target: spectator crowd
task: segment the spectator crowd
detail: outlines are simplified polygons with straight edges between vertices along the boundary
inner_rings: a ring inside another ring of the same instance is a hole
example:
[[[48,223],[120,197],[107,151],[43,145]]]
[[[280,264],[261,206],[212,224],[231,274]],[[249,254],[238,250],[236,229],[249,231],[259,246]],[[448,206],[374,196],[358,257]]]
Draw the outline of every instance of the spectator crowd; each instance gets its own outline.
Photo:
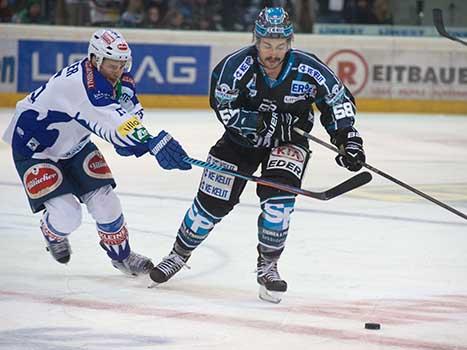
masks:
[[[226,31],[251,31],[254,20],[263,6],[284,6],[295,22],[297,32],[312,32],[314,23],[388,24],[393,24],[391,11],[390,0],[293,0],[275,1],[251,0],[113,0],[0,0],[0,22],[67,25],[84,26],[101,26],[193,30]]]

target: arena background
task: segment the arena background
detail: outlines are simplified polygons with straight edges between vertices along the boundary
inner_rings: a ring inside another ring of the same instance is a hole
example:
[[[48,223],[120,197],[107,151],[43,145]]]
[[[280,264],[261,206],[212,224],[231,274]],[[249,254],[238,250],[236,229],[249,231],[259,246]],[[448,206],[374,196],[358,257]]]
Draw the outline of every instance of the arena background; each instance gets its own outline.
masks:
[[[389,1],[392,10],[391,25],[368,25],[356,23],[323,23],[321,19],[332,19],[329,15],[321,17],[319,12],[315,14],[315,24],[307,30],[318,34],[308,33],[299,25],[293,46],[314,53],[329,65],[336,72],[355,95],[359,111],[368,112],[393,112],[467,114],[467,50],[463,46],[439,36],[432,24],[431,9],[435,6],[444,7],[447,25],[454,25],[448,29],[458,36],[467,37],[465,6],[462,1]],[[252,43],[252,36],[245,24],[244,32],[229,32],[224,30],[210,31],[128,28],[119,28],[130,43],[133,54],[133,72],[144,108],[208,108],[207,96],[210,72],[215,64],[227,53]],[[89,26],[85,27],[7,23],[0,26],[0,107],[13,107],[16,101],[45,82],[59,69],[86,55],[88,38],[97,27]],[[42,3],[45,12],[50,1],[35,2]],[[55,23],[64,22],[55,16]],[[55,8],[54,15],[59,15],[59,9]]]

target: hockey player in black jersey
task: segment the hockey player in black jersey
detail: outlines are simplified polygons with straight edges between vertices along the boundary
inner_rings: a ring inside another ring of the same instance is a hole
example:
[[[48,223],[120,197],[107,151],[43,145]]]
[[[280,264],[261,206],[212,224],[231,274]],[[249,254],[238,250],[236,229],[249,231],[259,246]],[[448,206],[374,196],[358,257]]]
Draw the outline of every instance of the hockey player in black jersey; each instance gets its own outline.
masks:
[[[225,129],[225,133],[210,150],[207,161],[252,175],[260,167],[263,178],[299,187],[310,156],[307,140],[292,130],[297,127],[308,132],[312,129],[314,121],[312,106],[313,102],[321,112],[320,121],[329,134],[334,145],[344,150],[347,156],[336,156],[337,163],[351,171],[358,171],[361,167],[359,161],[365,161],[362,139],[354,126],[356,108],[353,96],[334,73],[313,54],[291,48],[293,28],[288,15],[282,8],[263,8],[255,22],[254,45],[239,50],[227,56],[217,65],[212,73],[210,92],[210,104]],[[197,195],[182,221],[172,251],[150,273],[151,279],[157,283],[166,282],[185,265],[192,252],[208,235],[217,223],[233,209],[245,187],[246,181],[206,169],[202,177]],[[287,283],[279,275],[277,263],[284,249],[288,232],[290,216],[294,209],[295,195],[275,189],[258,185],[257,194],[260,199],[261,209],[258,220],[258,239],[257,280],[260,286],[259,298],[276,303],[281,300],[281,294],[287,290]]]

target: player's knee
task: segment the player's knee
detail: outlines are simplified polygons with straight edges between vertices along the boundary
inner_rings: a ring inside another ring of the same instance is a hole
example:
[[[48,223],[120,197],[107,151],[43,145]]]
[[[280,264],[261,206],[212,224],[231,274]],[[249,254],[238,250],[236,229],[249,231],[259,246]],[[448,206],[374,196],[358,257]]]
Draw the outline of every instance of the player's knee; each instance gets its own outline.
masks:
[[[192,205],[186,213],[181,226],[179,229],[177,238],[182,247],[187,250],[192,250],[198,246],[208,235],[214,227],[222,218],[213,215],[206,210],[197,197],[196,197]]]
[[[260,246],[264,252],[269,252],[280,251],[284,248],[285,242],[287,238],[291,214],[294,211],[295,197],[290,195],[289,196],[285,196],[270,198],[261,203],[261,207],[262,211],[258,219],[258,235]]]
[[[228,200],[224,200],[212,197],[201,192],[198,192],[196,200],[210,215],[222,218],[228,214],[234,207],[238,202],[238,198],[232,198]]]
[[[109,223],[114,221],[119,218],[122,214],[122,210],[120,202],[111,185],[107,185],[99,188],[82,196],[82,200],[86,205],[88,211],[97,223]]]
[[[223,217],[227,215],[239,201],[239,197],[245,185],[245,181],[240,181],[229,175],[219,173],[209,169],[205,169],[199,187],[197,198],[200,204],[212,215],[219,217]],[[224,160],[217,156],[217,152],[212,148],[207,158],[207,162],[216,164],[220,164],[225,167],[231,169],[237,169],[238,167],[235,163]],[[222,138],[213,148],[219,147],[218,144],[224,141]]]
[[[82,211],[79,202],[71,194],[67,194],[46,201],[44,204],[46,208],[46,212],[44,216],[44,220],[51,229],[67,235],[76,230],[81,225],[82,219]]]

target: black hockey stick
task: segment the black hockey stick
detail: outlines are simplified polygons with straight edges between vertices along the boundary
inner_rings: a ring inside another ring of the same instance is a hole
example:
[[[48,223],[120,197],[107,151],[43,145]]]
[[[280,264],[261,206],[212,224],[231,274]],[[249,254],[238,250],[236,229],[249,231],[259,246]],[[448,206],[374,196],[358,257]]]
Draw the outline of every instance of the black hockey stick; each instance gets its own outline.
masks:
[[[432,11],[434,24],[439,34],[449,39],[460,43],[467,46],[467,42],[460,39],[448,33],[444,25],[442,10],[435,7]]]
[[[444,203],[421,191],[409,185],[386,173],[370,165],[365,162],[361,162],[362,166],[375,173],[395,183],[416,194],[434,203],[455,214],[466,220],[467,220],[467,215]],[[335,147],[308,133],[298,128],[294,128],[294,131],[303,136],[335,152],[344,155],[346,154]]]
[[[309,197],[321,200],[328,200],[338,196],[361,186],[371,181],[372,177],[370,173],[364,172],[358,174],[330,189],[323,192],[313,192],[289,185],[276,182],[252,175],[229,169],[225,167],[211,163],[206,162],[188,157],[183,157],[184,161],[193,165],[222,173],[246,180],[255,182],[261,185],[279,189],[284,191]]]

